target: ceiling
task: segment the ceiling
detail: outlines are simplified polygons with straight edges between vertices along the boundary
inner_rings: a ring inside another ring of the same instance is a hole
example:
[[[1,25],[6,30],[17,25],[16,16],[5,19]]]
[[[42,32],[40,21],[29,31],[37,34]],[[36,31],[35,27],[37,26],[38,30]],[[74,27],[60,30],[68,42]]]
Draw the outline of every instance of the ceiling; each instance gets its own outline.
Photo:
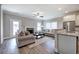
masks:
[[[70,12],[77,11],[79,10],[79,4],[4,4],[3,6],[2,4],[3,10],[17,14],[18,14],[22,16],[31,18],[36,19],[48,20],[54,18],[62,16],[65,14],[65,10],[66,11]],[[33,16],[33,12],[37,12],[35,11],[39,11],[43,13],[42,15],[45,17],[39,18]]]

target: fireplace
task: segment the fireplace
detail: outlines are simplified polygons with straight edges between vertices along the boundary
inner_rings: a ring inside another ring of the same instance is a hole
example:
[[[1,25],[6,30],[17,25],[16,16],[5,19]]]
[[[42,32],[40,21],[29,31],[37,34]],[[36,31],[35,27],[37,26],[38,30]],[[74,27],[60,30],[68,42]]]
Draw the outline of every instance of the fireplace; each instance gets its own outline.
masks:
[[[27,28],[27,32],[28,30],[32,35],[34,32],[34,28]]]

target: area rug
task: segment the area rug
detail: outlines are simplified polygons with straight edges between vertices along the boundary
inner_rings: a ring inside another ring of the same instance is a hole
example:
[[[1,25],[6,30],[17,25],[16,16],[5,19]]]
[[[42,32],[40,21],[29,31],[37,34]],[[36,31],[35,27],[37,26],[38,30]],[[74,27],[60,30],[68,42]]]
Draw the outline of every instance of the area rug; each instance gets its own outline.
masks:
[[[33,48],[34,47],[47,41],[48,41],[48,37],[42,37],[44,38],[37,39],[36,38],[35,43],[28,46],[29,48]]]

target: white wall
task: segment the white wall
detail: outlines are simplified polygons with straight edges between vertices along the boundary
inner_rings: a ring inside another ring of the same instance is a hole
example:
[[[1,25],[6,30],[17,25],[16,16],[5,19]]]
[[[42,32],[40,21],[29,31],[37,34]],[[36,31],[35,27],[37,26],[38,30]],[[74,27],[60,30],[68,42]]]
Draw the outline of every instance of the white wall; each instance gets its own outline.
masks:
[[[4,43],[3,42],[3,12],[1,4],[0,5],[0,44]]]
[[[3,13],[3,24],[4,22],[3,26],[4,30],[3,28],[3,33],[4,37],[3,35],[4,38],[11,37],[12,37],[12,29],[13,31],[12,26],[11,20],[18,20],[18,21],[22,20],[22,18],[14,15],[10,14]],[[21,27],[20,28],[21,30]]]
[[[4,36],[5,37],[9,37],[10,35],[10,20],[8,16],[9,15],[3,14],[3,21],[4,25],[3,26],[4,30],[3,28],[4,34],[3,32]]]
[[[29,27],[30,28],[34,28],[35,31],[36,29],[37,24],[36,26],[37,22],[37,21],[33,19],[23,17],[16,15],[18,16],[14,15],[5,13],[2,15],[4,15],[3,19],[5,20],[3,21],[4,25],[3,28],[4,26],[4,38],[9,37],[11,37],[10,34],[11,33],[10,28],[10,20],[12,19],[16,20],[20,20],[22,24],[21,25],[21,29],[25,29],[25,27],[28,28]]]
[[[1,4],[0,6],[0,43],[1,41]]]

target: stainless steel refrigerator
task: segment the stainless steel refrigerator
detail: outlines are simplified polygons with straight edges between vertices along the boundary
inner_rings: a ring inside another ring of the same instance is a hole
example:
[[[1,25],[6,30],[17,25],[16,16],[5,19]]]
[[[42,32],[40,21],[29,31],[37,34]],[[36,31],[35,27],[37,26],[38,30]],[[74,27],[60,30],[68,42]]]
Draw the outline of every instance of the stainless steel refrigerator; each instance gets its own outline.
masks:
[[[63,28],[68,32],[74,32],[75,30],[75,21],[65,21],[67,22],[63,22]]]

